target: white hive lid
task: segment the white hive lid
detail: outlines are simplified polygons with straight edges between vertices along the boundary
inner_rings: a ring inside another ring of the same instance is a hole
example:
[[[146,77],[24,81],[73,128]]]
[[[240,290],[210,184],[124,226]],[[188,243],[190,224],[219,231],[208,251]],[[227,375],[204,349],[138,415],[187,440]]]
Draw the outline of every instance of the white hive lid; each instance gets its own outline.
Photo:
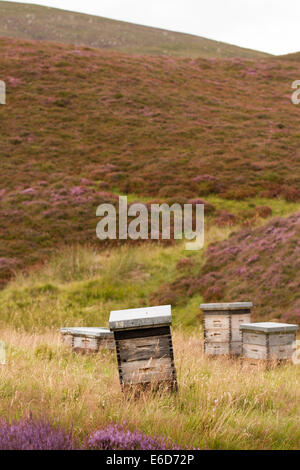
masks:
[[[143,308],[139,308],[115,311],[111,311],[110,315],[109,324],[111,330],[115,330],[132,329],[139,328],[156,327],[164,325],[170,325],[172,320],[171,311],[171,305],[164,305],[162,306],[158,306]]]
[[[77,336],[95,337],[100,338],[111,338],[113,337],[113,333],[107,328],[97,327],[64,327],[66,328],[61,328],[60,331],[63,334],[69,334]]]
[[[205,311],[214,310],[235,310],[250,309],[254,306],[252,302],[232,302],[230,303],[216,303],[200,304],[200,308]]]
[[[287,332],[285,333],[291,332],[295,332],[298,330],[299,326],[294,324],[278,323],[274,322],[260,322],[258,323],[245,323],[240,325],[240,329],[242,330],[249,331],[257,331],[266,333]]]

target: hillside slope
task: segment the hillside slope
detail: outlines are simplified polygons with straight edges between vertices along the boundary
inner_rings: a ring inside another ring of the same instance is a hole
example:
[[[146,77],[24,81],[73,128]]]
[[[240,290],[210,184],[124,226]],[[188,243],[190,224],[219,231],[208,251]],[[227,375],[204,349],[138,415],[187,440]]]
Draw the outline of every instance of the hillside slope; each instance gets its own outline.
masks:
[[[295,52],[297,53],[293,53],[279,56],[277,58],[281,60],[286,60],[295,61],[299,62],[300,60],[300,52]]]
[[[118,193],[135,194],[139,197],[170,199],[183,202],[191,198],[217,196],[221,199],[244,199],[252,196],[283,197],[291,201],[300,199],[299,108],[290,102],[290,84],[297,74],[297,64],[266,61],[252,62],[239,59],[215,60],[156,57],[138,57],[102,50],[20,40],[0,39],[0,79],[7,83],[7,104],[0,106],[1,139],[0,156],[1,173],[0,186],[0,270],[5,278],[24,265],[31,265],[44,259],[53,248],[63,243],[99,243],[95,236],[96,208],[102,201],[114,201]]]
[[[205,301],[211,302],[220,301],[245,301],[252,300],[254,304],[254,318],[261,320],[277,320],[300,323],[300,212],[287,218],[276,218],[265,225],[254,230],[245,230],[231,235],[228,239],[211,245],[205,252],[206,260],[204,264],[198,259],[199,268],[197,273],[197,263],[187,265],[188,270],[176,280],[171,283],[163,285],[153,297],[158,301],[164,296],[164,301],[173,293],[177,293],[177,299],[172,298],[173,304],[177,304],[189,297],[201,294]],[[192,267],[195,274],[191,274]],[[185,265],[181,260],[180,265]]]
[[[187,34],[178,33],[160,29],[147,27],[119,21],[57,9],[34,5],[0,1],[0,36],[38,40],[43,40],[111,49],[130,53],[147,54],[166,54],[178,56],[201,57],[229,57],[260,58],[268,56],[266,53],[255,51],[208,39]]]

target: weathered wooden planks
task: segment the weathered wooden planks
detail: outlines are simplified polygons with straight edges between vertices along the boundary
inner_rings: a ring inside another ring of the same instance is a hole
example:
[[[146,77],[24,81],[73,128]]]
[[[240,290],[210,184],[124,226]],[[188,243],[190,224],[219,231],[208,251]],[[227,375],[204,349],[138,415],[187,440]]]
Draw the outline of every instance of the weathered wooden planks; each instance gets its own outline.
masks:
[[[267,363],[291,360],[293,354],[295,350],[296,333],[298,329],[297,325],[270,322],[264,322],[260,323],[248,323],[241,325],[243,350],[243,357],[246,361],[253,360],[265,361]]]
[[[164,383],[169,385],[173,389],[177,388],[176,372],[174,362],[172,340],[170,327],[171,321],[171,306],[162,306],[160,307],[150,307],[146,309],[135,309],[111,312],[109,324],[114,333],[116,348],[120,381],[122,388],[139,384],[159,384]]]
[[[229,355],[230,353],[230,346],[229,342],[225,343],[213,343],[205,342],[204,345],[204,350],[205,354],[210,355]]]
[[[204,350],[207,355],[241,355],[242,351],[242,336],[240,326],[245,323],[251,321],[251,314],[252,302],[235,302],[237,303],[201,304],[200,307],[204,313]]]
[[[64,344],[69,347],[72,347],[73,342],[73,338],[71,333],[69,332],[67,328],[62,328],[60,329],[61,337],[63,344]]]
[[[148,360],[150,356],[150,358],[154,359],[164,357],[168,357],[170,348],[170,335],[164,335],[160,336],[140,337],[136,338],[119,340],[119,352],[121,361],[128,362],[143,360]]]
[[[86,327],[74,327],[70,328],[62,328],[60,331],[62,336],[62,340],[64,344],[72,348],[75,352],[92,353],[98,352],[102,348],[114,349],[115,347],[114,338],[113,334],[110,330],[106,328]]]

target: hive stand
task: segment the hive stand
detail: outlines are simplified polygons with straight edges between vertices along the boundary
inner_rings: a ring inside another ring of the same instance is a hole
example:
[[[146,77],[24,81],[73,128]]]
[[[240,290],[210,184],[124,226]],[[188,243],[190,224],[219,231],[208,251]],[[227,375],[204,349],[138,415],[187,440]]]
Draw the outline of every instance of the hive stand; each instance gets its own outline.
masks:
[[[111,311],[109,322],[110,329],[114,332],[120,381],[123,390],[130,388],[134,385],[141,384],[145,387],[151,385],[152,388],[161,384],[165,384],[173,390],[177,390],[177,382],[174,361],[171,331],[170,327],[172,318],[170,305],[115,311]]]

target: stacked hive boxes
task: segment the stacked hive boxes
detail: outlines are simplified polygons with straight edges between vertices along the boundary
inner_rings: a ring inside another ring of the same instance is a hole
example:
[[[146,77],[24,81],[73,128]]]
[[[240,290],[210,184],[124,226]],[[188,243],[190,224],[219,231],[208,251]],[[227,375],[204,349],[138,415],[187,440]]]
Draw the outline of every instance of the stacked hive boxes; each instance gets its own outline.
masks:
[[[177,387],[170,327],[171,323],[171,306],[162,306],[115,311],[111,312],[109,321],[110,329],[114,332],[119,372],[120,383],[123,388],[134,384],[167,383],[173,389]]]
[[[290,360],[296,349],[296,333],[299,327],[297,325],[280,323],[266,322],[260,323],[246,323],[241,325],[243,349],[243,357],[251,366],[256,366],[263,361],[268,365],[272,361],[276,361]]]
[[[75,327],[71,328],[60,328],[63,343],[67,345],[72,347],[74,351],[79,352],[98,352],[100,348],[105,347],[103,348],[113,349],[115,348],[114,339],[113,333],[109,329],[105,328],[89,327]]]
[[[251,321],[251,309],[253,305],[252,302],[237,302],[233,303],[221,303],[201,304],[200,307],[204,313],[204,350],[207,355],[227,355],[231,354],[238,355],[242,354],[242,336],[240,327],[243,323],[247,323]]]

